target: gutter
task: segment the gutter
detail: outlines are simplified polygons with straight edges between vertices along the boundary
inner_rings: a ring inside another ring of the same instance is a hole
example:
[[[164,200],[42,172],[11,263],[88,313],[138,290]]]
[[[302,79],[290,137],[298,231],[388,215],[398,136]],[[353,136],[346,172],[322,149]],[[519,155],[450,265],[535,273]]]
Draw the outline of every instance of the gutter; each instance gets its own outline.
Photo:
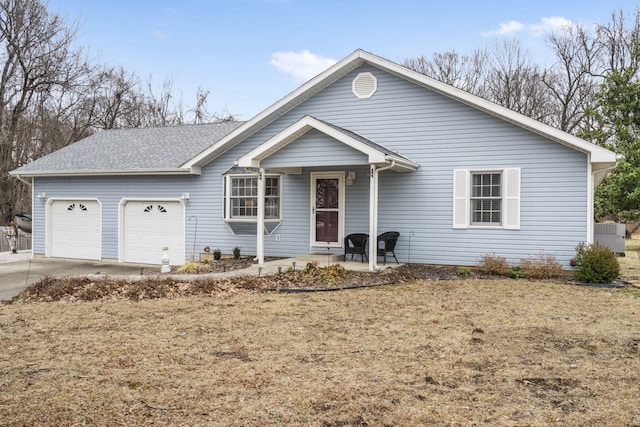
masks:
[[[16,178],[26,184],[30,186],[34,185],[33,184],[32,180],[28,180],[23,177],[22,175],[18,174],[14,174],[11,172],[9,172],[10,175]]]
[[[201,168],[195,166],[190,168],[166,169],[152,169],[130,170],[102,170],[80,171],[70,170],[52,171],[17,173],[13,171],[9,172],[10,175],[18,177],[25,176],[32,177],[58,177],[81,176],[124,176],[147,175],[201,175]]]

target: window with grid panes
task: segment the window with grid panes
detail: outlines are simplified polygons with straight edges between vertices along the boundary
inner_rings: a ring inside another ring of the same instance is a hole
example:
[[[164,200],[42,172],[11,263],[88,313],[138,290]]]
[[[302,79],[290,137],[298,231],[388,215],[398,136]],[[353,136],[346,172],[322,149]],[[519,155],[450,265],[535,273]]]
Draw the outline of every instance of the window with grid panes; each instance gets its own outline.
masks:
[[[256,219],[258,211],[258,178],[254,175],[249,176],[235,176],[227,177],[230,181],[229,203],[230,207],[229,219]],[[280,219],[280,176],[265,176],[265,219]]]
[[[496,225],[498,226],[502,224],[502,174],[497,172],[484,172],[480,173],[471,173],[471,225]]]

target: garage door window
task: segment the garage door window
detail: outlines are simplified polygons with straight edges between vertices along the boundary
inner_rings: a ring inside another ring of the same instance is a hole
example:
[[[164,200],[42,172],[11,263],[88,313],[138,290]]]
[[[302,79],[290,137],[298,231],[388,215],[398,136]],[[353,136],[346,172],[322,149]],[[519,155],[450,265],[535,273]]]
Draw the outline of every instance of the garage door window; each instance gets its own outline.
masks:
[[[144,210],[144,212],[151,213],[155,211],[155,212],[162,213],[167,213],[166,208],[162,205],[147,205]]]
[[[69,205],[67,209],[68,211],[72,211],[76,210],[76,208],[81,211],[87,211],[87,206],[81,203],[80,202],[77,206],[75,205],[77,204],[73,203]]]

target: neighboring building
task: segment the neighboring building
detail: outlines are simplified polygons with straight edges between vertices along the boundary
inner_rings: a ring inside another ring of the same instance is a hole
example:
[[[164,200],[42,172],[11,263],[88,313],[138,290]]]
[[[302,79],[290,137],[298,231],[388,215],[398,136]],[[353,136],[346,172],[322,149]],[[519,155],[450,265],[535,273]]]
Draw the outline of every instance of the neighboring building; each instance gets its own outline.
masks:
[[[514,263],[543,251],[554,255],[567,267],[578,243],[593,241],[593,190],[616,164],[615,153],[359,49],[247,122],[103,131],[10,172],[33,185],[33,253],[45,256],[159,264],[164,246],[169,247],[171,264],[180,264],[207,245],[229,253],[238,245],[244,254],[288,256],[331,251],[341,254],[344,235],[361,232],[374,236],[384,231],[400,231],[396,254],[401,262],[465,265],[476,265],[481,255],[494,253]],[[376,268],[376,257],[370,257],[370,268]],[[376,239],[370,239],[370,254]]]

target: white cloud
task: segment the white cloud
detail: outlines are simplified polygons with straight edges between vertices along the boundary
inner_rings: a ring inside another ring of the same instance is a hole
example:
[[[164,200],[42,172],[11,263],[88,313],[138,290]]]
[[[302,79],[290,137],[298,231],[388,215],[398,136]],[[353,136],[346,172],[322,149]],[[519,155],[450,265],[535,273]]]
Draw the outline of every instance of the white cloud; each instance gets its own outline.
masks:
[[[497,36],[514,34],[515,33],[521,31],[526,27],[520,22],[512,20],[508,22],[500,24],[498,29],[485,32],[482,33],[483,36],[492,36],[497,35]]]
[[[564,27],[568,27],[573,26],[573,23],[569,20],[563,17],[556,16],[554,17],[543,17],[539,24],[533,24],[528,27],[533,36],[538,36],[545,35],[551,33]]]
[[[540,22],[532,24],[524,24],[518,21],[513,20],[505,23],[500,23],[498,29],[482,32],[482,35],[486,37],[493,36],[509,36],[519,32],[527,34],[534,37],[539,37],[568,26],[573,26],[573,23],[569,20],[563,17],[557,16],[545,17],[541,18]]]
[[[309,80],[329,67],[337,62],[336,60],[312,53],[307,50],[299,52],[276,52],[271,55],[270,65],[283,72],[292,75],[295,81],[299,83]]]

